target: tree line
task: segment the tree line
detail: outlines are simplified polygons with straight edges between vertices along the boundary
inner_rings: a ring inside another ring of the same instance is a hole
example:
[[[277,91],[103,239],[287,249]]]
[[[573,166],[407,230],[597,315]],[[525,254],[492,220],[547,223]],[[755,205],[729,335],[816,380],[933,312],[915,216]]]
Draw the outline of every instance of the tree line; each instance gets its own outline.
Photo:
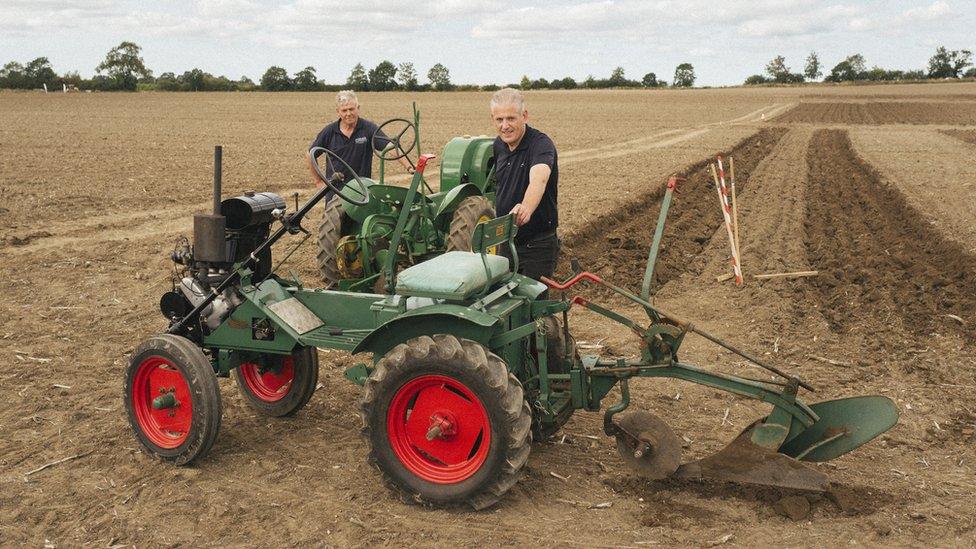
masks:
[[[91,79],[82,78],[77,71],[57,75],[47,57],[39,57],[25,64],[15,61],[7,62],[0,71],[0,88],[15,89],[61,88],[65,86],[80,90],[111,91],[157,90],[162,91],[334,91],[345,89],[360,91],[388,91],[392,90],[423,91],[473,90],[490,91],[501,89],[499,85],[460,85],[452,83],[449,68],[437,62],[426,73],[426,82],[422,82],[413,62],[404,62],[397,65],[386,59],[369,70],[361,63],[357,63],[344,83],[329,84],[318,78],[315,67],[309,66],[291,75],[280,66],[269,67],[257,83],[245,76],[235,80],[222,76],[215,76],[196,67],[183,73],[166,72],[156,76],[145,66],[140,46],[126,40],[109,51]],[[523,77],[519,83],[511,83],[506,86],[524,89],[631,88],[648,88],[667,87],[668,83],[652,72],[645,74],[641,80],[628,80],[622,67],[616,67],[607,78],[597,78],[591,75],[578,82],[570,76],[552,79]],[[675,70],[673,81],[674,87],[692,87],[696,78],[693,66],[689,63],[681,63]]]
[[[745,85],[752,85],[773,83],[788,84],[819,81],[822,77],[824,82],[891,81],[912,81],[930,79],[943,79],[976,78],[976,67],[973,67],[971,50],[950,50],[940,45],[929,60],[927,69],[903,70],[886,69],[876,66],[869,69],[862,54],[853,54],[840,61],[825,76],[819,56],[814,50],[806,57],[803,73],[794,73],[786,63],[786,58],[781,55],[774,58],[765,66],[764,73],[750,76],[744,81]]]

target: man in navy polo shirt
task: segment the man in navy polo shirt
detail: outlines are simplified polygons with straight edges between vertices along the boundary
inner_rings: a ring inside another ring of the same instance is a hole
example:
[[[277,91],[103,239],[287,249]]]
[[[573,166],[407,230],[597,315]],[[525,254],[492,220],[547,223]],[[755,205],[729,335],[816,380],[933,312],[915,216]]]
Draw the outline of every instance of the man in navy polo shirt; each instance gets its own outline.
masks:
[[[490,100],[491,119],[498,133],[494,143],[495,174],[497,183],[495,208],[498,215],[513,213],[519,229],[515,241],[520,273],[538,280],[541,276],[552,277],[560,249],[556,231],[558,224],[557,195],[558,173],[557,155],[554,143],[547,135],[527,125],[528,115],[523,96],[517,89],[505,88],[496,92]]]
[[[336,109],[339,119],[323,128],[312,142],[310,148],[322,147],[334,152],[341,158],[361,177],[371,178],[373,137],[378,131],[378,126],[370,120],[360,118],[358,98],[352,90],[339,91],[336,97]],[[316,155],[308,154],[309,167],[318,186],[324,185],[311,165],[322,152],[318,151]],[[326,162],[326,174],[331,177],[334,168],[347,172],[347,170],[335,161]],[[377,150],[381,151],[390,142],[384,132],[379,132],[380,139],[376,139]],[[408,160],[404,157],[397,160],[409,173],[413,173],[413,169]],[[344,182],[340,186],[352,179],[352,174],[345,173]]]

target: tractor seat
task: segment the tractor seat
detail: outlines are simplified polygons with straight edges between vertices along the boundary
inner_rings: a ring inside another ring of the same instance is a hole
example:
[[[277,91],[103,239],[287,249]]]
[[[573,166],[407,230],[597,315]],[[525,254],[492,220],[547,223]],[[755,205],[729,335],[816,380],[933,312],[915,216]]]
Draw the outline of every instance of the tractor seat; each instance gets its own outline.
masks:
[[[395,291],[400,295],[460,301],[485,291],[487,287],[497,282],[510,273],[508,258],[496,255],[484,255],[484,262],[480,253],[458,251],[451,251],[408,268],[399,273],[396,280]]]
[[[516,230],[513,216],[509,214],[477,225],[472,236],[472,252],[460,251],[451,251],[403,270],[396,276],[395,287],[396,294],[411,297],[423,297],[453,301],[463,301],[475,296],[484,296],[492,285],[506,279],[510,279],[518,268],[518,262],[513,241]],[[503,256],[489,254],[488,250],[507,242],[514,261],[514,268],[510,268],[509,259]]]

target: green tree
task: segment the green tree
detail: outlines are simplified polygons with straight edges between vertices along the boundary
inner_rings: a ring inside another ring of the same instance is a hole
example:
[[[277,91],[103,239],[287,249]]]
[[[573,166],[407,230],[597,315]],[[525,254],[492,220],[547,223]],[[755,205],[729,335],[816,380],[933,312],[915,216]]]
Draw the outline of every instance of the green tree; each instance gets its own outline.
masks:
[[[409,62],[405,62],[398,65],[397,70],[396,79],[402,89],[413,91],[418,88],[418,76],[413,63]]]
[[[152,73],[145,65],[141,55],[141,48],[133,42],[124,41],[108,52],[104,61],[95,68],[97,73],[105,72],[116,83],[116,89],[135,91],[139,78],[150,78]]]
[[[396,89],[396,82],[395,78],[397,70],[396,66],[392,62],[384,60],[378,64],[375,68],[370,70],[368,74],[368,81],[369,89],[375,91],[384,91]]]
[[[184,91],[206,91],[206,87],[207,73],[198,68],[195,68],[185,72],[178,78],[181,83],[181,89]]]
[[[656,74],[652,72],[645,74],[642,80],[642,86],[650,88],[657,87],[659,84],[657,80]]]
[[[866,68],[865,59],[862,54],[854,54],[846,58],[835,66],[831,71],[826,80],[833,82],[837,82],[863,80],[865,77]]]
[[[628,83],[625,77],[625,72],[623,67],[619,67],[614,68],[609,79],[609,86],[614,87],[624,86]]]
[[[958,78],[968,66],[972,65],[971,60],[972,52],[968,50],[947,50],[943,45],[937,48],[935,55],[930,58],[928,74],[929,78]]]
[[[29,87],[24,72],[24,67],[20,62],[12,61],[4,65],[0,72],[0,88],[19,89]]]
[[[673,87],[693,87],[696,77],[693,66],[689,63],[682,63],[676,67],[673,80]]]
[[[767,64],[765,68],[765,71],[771,79],[777,82],[785,82],[789,80],[790,72],[790,68],[786,65],[784,56],[781,55],[776,57]]]
[[[821,65],[818,54],[814,51],[811,51],[807,57],[803,75],[809,80],[813,81],[819,79],[822,75]]]
[[[523,90],[527,90],[531,88],[532,81],[527,75],[523,75],[519,85],[519,89]]]
[[[52,84],[58,78],[47,57],[39,57],[28,63],[23,69],[23,73],[31,88],[41,88],[45,83]]]
[[[750,75],[744,82],[745,85],[751,85],[764,84],[770,82],[770,79],[765,76],[758,74],[754,75]]]
[[[316,68],[309,66],[295,74],[293,79],[294,89],[301,91],[317,91],[323,88],[322,87],[316,75]]]
[[[356,91],[362,91],[368,89],[368,77],[365,69],[362,63],[357,63],[352,70],[350,75],[347,79],[347,86]]]
[[[428,71],[428,78],[432,86],[436,90],[448,90],[452,88],[449,71],[444,65],[437,63]]]
[[[263,91],[286,91],[292,89],[293,83],[289,77],[287,72],[284,68],[276,66],[272,66],[265,72],[260,81],[260,86]]]

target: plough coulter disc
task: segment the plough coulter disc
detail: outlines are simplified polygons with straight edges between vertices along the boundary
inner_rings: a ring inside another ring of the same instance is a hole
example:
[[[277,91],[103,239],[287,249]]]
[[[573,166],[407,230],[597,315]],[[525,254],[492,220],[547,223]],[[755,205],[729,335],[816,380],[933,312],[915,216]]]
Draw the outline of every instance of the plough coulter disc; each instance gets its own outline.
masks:
[[[676,470],[674,477],[679,478],[701,479],[706,478],[738,483],[762,485],[818,492],[826,491],[829,485],[826,475],[807,466],[793,458],[755,444],[750,439],[755,424],[745,430],[728,445],[717,453],[699,460],[683,464]]]
[[[641,476],[650,479],[665,479],[678,469],[681,457],[681,442],[667,423],[649,412],[638,411],[624,414],[617,423],[618,427],[636,437],[636,441],[625,433],[616,433],[617,450],[624,462]]]

